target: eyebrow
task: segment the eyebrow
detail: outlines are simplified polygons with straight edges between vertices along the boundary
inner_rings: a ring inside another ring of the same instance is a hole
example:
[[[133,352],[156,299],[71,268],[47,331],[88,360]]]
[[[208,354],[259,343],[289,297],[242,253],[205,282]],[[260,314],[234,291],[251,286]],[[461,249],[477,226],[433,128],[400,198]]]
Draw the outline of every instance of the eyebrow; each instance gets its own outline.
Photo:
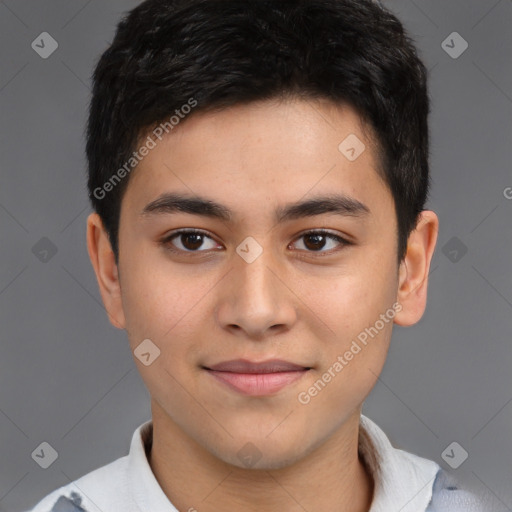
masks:
[[[366,216],[371,213],[370,208],[358,200],[344,194],[330,194],[303,201],[294,202],[278,208],[274,212],[277,223],[329,213],[333,213],[343,216]],[[236,215],[227,207],[204,197],[193,195],[187,195],[176,193],[165,193],[146,205],[140,213],[141,217],[148,217],[158,214],[171,214],[179,212],[202,216],[228,222],[232,221]]]

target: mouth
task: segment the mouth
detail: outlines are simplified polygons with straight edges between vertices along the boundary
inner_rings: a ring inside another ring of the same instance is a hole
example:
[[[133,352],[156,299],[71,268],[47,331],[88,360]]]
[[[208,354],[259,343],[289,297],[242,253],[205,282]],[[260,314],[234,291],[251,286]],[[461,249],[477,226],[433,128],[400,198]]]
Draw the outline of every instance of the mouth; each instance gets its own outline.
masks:
[[[312,368],[307,366],[303,366],[281,360],[271,360],[258,363],[240,359],[223,362],[209,367],[201,367],[217,381],[225,385],[232,390],[245,395],[254,396],[268,396],[276,393],[285,387],[294,383],[304,377]]]

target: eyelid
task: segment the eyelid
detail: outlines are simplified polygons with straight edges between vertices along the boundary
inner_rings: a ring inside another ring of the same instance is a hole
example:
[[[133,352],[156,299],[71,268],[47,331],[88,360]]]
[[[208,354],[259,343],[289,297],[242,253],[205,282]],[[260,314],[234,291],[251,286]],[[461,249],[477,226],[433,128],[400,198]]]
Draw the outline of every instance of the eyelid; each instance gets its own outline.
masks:
[[[198,234],[210,239],[218,243],[208,232],[202,230],[197,228],[180,228],[169,233],[165,235],[160,239],[160,243],[169,249],[175,252],[182,253],[192,254],[197,253],[204,253],[209,252],[205,250],[189,251],[184,251],[175,247],[173,247],[170,243],[172,240],[182,234]]]
[[[340,246],[340,247],[326,251],[307,251],[299,250],[307,255],[327,256],[332,255],[340,251],[346,246],[353,245],[354,243],[346,237],[334,232],[321,228],[318,229],[309,229],[302,232],[295,238],[293,243],[307,235],[313,234],[316,235],[324,236],[331,239],[336,241]]]

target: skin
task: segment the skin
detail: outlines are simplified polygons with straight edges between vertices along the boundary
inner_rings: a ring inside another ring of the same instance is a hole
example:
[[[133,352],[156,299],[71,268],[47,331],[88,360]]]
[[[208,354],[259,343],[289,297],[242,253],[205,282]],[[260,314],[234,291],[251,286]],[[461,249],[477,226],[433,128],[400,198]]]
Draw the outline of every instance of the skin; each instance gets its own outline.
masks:
[[[437,239],[438,219],[433,211],[423,211],[409,239],[406,258],[397,265],[397,226],[392,195],[378,173],[371,128],[363,125],[354,109],[324,101],[297,100],[258,102],[217,112],[193,114],[154,147],[133,172],[122,203],[119,235],[120,259],[117,267],[105,230],[97,213],[87,217],[87,240],[89,253],[111,324],[127,331],[132,352],[146,337],[159,347],[161,354],[149,367],[134,359],[150,393],[154,432],[150,465],[165,494],[180,511],[279,511],[328,510],[359,512],[370,510],[374,484],[357,453],[359,421],[363,402],[375,384],[385,362],[394,323],[407,327],[419,321],[425,311],[429,268]],[[249,397],[231,390],[200,367],[238,358],[260,361],[277,358],[313,368],[299,380],[270,396]],[[359,216],[329,213],[276,223],[273,209],[286,204],[335,192],[345,193],[365,204],[370,212]],[[184,213],[140,215],[144,207],[165,192],[193,193],[223,204],[234,212],[230,222]],[[301,404],[296,396],[311,387],[350,346],[360,332],[374,323],[397,301],[402,309],[308,404]],[[166,244],[183,253],[175,255],[160,242],[163,237],[180,228],[195,228],[208,232],[198,250],[194,239],[179,236]],[[355,161],[349,161],[337,147],[350,134],[355,134],[367,147]],[[235,249],[250,235],[264,250],[252,264],[241,258]],[[324,229],[353,242],[345,246],[331,239],[311,241],[302,232]],[[250,441],[262,456],[250,469],[238,457],[239,450]]]

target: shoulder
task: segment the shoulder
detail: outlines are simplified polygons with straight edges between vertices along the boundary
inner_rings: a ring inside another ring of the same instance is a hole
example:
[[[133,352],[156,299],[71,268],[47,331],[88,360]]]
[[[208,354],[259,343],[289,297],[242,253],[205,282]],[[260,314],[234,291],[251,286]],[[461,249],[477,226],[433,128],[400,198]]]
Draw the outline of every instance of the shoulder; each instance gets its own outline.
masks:
[[[58,492],[55,492],[51,494],[44,500],[37,505],[33,510],[43,510],[46,512],[88,512],[82,506],[82,502],[83,498],[77,493],[73,491],[69,493],[63,490]],[[45,502],[51,501],[48,505],[44,505]],[[56,494],[59,496],[54,496]],[[53,503],[53,506],[50,504]]]
[[[432,499],[426,512],[487,512],[491,510],[488,498],[478,495],[453,476],[440,468],[435,480],[432,491]]]
[[[42,499],[28,512],[101,512],[123,504],[123,499],[128,495],[129,485],[127,476],[128,456],[124,456],[106,465],[92,471],[74,481],[55,490]]]
[[[404,512],[416,512],[420,511],[431,512],[488,512],[494,510],[492,496],[480,494],[471,489],[459,478],[441,468],[436,462],[395,447],[378,425],[365,416],[361,415],[361,425],[359,450],[374,478],[375,486],[371,512],[387,512],[391,510],[400,510]]]

